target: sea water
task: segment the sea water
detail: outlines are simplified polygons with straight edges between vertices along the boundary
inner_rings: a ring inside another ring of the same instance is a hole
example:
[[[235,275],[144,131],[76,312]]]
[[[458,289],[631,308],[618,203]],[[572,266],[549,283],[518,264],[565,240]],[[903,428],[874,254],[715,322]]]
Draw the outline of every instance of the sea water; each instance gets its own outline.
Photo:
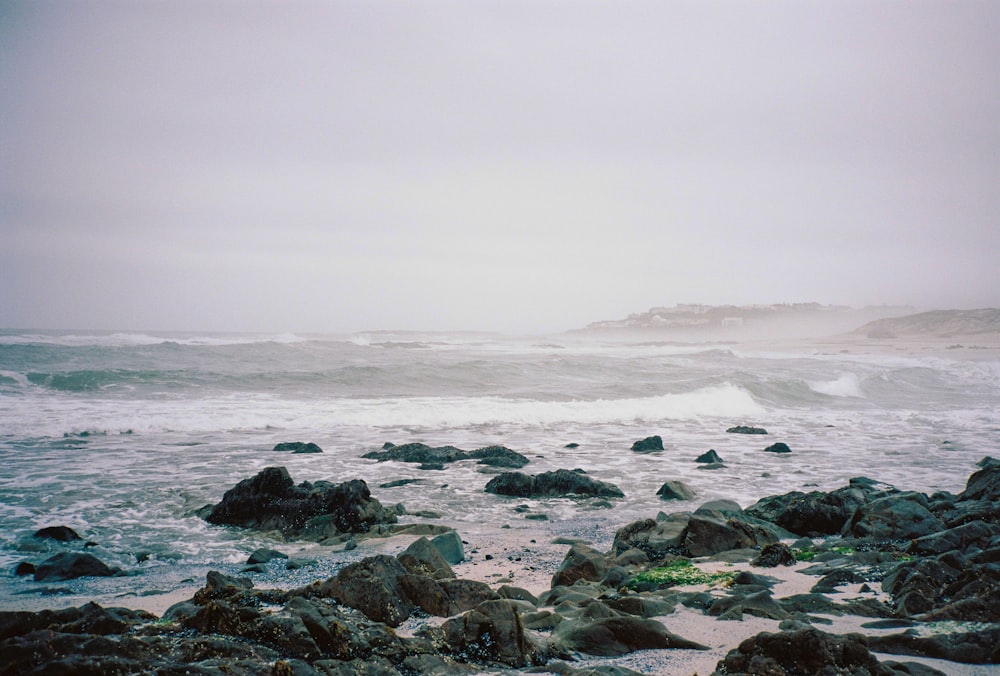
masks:
[[[364,479],[381,503],[438,515],[435,522],[466,530],[530,527],[532,535],[583,537],[606,549],[617,528],[635,519],[692,506],[660,501],[655,492],[667,479],[684,481],[702,501],[728,497],[745,507],[764,496],[795,490],[831,490],[862,474],[907,490],[959,492],[982,456],[999,454],[1000,366],[994,353],[796,349],[661,341],[588,338],[573,334],[528,339],[482,334],[373,333],[348,336],[151,334],[0,331],[0,608],[47,595],[101,593],[149,594],[218,567],[236,569],[252,550],[263,545],[288,551],[297,547],[249,531],[208,525],[193,512],[267,466],[284,465],[295,481]],[[472,462],[457,462],[439,470],[419,470],[416,465],[363,459],[362,454],[390,443],[416,442],[469,449],[504,444],[531,459],[525,473],[578,468],[625,491],[623,500],[513,499],[483,493],[492,471]],[[19,561],[39,562],[61,546],[37,543],[30,533],[48,525],[69,525],[94,546],[87,549],[127,576],[47,585],[12,573]],[[315,442],[323,454],[274,453],[277,442]],[[629,450],[634,440],[661,435],[666,450],[646,455]],[[693,460],[711,448],[724,458],[723,468],[707,470]],[[768,435],[733,435],[725,430],[739,424],[765,427]],[[781,455],[762,451],[777,440],[788,444],[793,453]],[[399,487],[380,487],[399,478],[419,480]]]

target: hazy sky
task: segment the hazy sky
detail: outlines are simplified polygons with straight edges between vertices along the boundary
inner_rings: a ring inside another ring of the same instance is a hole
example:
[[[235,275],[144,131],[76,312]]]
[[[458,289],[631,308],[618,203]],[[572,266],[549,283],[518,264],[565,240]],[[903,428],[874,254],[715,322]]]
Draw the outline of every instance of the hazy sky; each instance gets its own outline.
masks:
[[[760,303],[912,304],[920,308],[1000,306],[1000,2],[756,1],[318,1],[0,2],[0,327],[298,331],[344,331],[409,328],[553,332],[672,303]]]

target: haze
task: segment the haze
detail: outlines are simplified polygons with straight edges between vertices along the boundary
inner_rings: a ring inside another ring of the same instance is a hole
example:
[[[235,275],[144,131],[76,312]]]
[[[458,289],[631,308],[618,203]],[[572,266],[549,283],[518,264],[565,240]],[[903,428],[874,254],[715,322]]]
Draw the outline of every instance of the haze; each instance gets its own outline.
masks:
[[[558,331],[673,303],[746,303],[908,304],[922,309],[1000,306],[1000,2],[553,2],[191,2],[163,2],[0,2],[0,327],[37,328],[321,331],[470,329],[521,332]]]

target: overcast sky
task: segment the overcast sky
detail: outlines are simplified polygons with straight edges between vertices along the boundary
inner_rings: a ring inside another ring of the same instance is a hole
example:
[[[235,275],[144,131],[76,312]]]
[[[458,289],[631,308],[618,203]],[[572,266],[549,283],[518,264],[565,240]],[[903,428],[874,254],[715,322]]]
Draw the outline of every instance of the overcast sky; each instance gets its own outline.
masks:
[[[911,304],[919,308],[1000,306],[1000,3],[935,1],[575,2],[569,0],[491,1],[45,2],[0,0],[0,327],[297,331],[472,329],[524,332],[559,331],[672,303],[750,303]]]

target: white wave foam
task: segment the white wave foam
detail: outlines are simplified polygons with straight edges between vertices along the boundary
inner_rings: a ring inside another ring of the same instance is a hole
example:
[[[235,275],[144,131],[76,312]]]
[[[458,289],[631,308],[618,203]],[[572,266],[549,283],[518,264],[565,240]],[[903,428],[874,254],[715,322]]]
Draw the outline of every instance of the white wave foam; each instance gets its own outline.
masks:
[[[865,396],[862,390],[858,376],[852,373],[845,373],[836,379],[831,381],[809,382],[808,385],[813,391],[830,396],[839,397],[863,398]]]
[[[263,343],[271,342],[285,344],[304,342],[311,339],[292,333],[270,334],[188,334],[166,333],[158,335],[154,334],[118,332],[114,333],[72,333],[54,332],[52,333],[21,333],[0,335],[0,345],[51,345],[71,347],[97,346],[102,347],[122,347],[156,345],[168,343],[195,346],[215,346]]]

